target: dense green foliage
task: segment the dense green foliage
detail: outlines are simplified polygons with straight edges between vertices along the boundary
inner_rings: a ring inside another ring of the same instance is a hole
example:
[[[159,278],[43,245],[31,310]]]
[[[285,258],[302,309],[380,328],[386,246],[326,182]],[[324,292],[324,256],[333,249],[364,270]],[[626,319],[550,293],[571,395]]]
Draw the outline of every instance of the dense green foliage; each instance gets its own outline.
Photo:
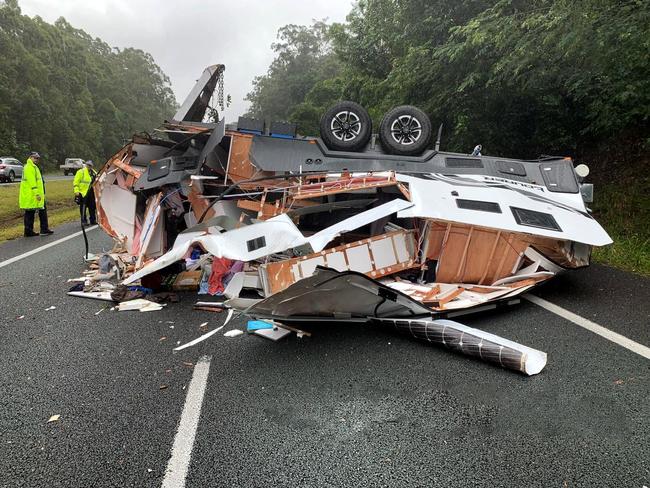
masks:
[[[153,129],[165,118],[173,114],[176,103],[168,79],[148,53],[135,49],[118,50],[74,27],[61,18],[52,25],[45,22],[39,17],[31,18],[21,14],[17,0],[7,0],[0,4],[0,155],[11,155],[23,160],[28,150],[38,150],[44,157],[45,164],[51,166],[67,157],[103,160],[118,149],[133,132]]]
[[[430,115],[434,126],[444,122],[443,148],[465,152],[481,142],[486,153],[533,158],[541,154],[591,155],[594,147],[613,143],[620,137],[636,145],[647,144],[650,125],[650,1],[634,0],[359,0],[344,24],[326,25],[320,21],[309,27],[287,26],[279,32],[280,42],[274,45],[277,56],[266,75],[257,78],[248,99],[252,102],[249,114],[270,119],[286,118],[298,122],[302,133],[315,134],[319,115],[336,100],[352,99],[367,107],[376,125],[389,108],[402,103],[418,105]]]

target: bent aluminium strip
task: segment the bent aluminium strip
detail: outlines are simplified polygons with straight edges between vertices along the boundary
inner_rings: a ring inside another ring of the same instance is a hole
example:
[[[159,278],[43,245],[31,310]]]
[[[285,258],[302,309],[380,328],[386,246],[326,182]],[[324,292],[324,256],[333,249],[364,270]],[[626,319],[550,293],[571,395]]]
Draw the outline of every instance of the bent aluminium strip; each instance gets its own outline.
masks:
[[[466,355],[477,357],[486,361],[498,364],[502,367],[519,371],[528,375],[538,374],[546,365],[547,353],[530,348],[504,338],[445,319],[435,320],[418,320],[390,319],[380,318],[372,321],[382,324],[391,325],[398,331],[408,333],[418,339],[446,346],[448,348]]]

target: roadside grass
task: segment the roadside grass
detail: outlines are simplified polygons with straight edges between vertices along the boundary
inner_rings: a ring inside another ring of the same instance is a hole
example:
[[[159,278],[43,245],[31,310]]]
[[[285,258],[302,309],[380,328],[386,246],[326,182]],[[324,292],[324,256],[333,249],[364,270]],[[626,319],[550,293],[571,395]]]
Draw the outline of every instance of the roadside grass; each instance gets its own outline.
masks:
[[[593,206],[594,216],[610,235],[614,242],[612,245],[594,249],[593,256],[594,261],[650,277],[650,194],[647,189],[650,184],[650,177],[641,177],[622,182],[615,182],[603,183],[596,185]]]
[[[79,219],[79,210],[73,199],[72,180],[46,181],[46,197],[49,224],[52,228],[61,224]],[[23,233],[23,218],[24,212],[18,206],[19,185],[0,185],[0,242],[21,237]],[[36,216],[35,228],[38,232],[38,216]]]

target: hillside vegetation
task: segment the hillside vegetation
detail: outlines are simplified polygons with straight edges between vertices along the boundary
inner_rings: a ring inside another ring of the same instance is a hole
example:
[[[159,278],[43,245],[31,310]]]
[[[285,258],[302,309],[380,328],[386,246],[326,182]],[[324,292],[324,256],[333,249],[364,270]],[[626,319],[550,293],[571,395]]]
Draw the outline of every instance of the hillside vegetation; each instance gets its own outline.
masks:
[[[176,103],[167,77],[155,63],[150,54],[131,48],[120,50],[73,27],[63,18],[58,19],[52,26],[39,17],[31,18],[22,14],[17,0],[0,1],[0,155],[11,155],[23,160],[29,150],[38,150],[44,157],[44,162],[50,169],[67,157],[77,157],[102,161],[117,150],[135,131],[152,130],[165,118],[173,114]]]

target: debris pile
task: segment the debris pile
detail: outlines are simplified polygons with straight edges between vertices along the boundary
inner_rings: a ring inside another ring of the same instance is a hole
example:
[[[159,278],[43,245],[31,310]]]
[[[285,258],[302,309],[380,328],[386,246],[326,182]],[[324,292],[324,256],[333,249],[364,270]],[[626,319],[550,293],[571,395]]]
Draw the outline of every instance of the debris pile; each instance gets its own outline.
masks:
[[[563,270],[589,265],[591,246],[611,243],[609,236],[589,214],[580,192],[582,183],[568,158],[550,158],[528,161],[449,153],[427,148],[431,123],[420,110],[392,111],[378,142],[370,138],[369,119],[358,104],[345,102],[327,113],[321,125],[322,138],[298,137],[290,124],[270,124],[241,117],[236,125],[204,121],[210,99],[224,72],[222,64],[208,67],[176,115],[153,134],[137,135],[105,164],[94,183],[99,224],[117,243],[111,252],[95,258],[73,295],[120,302],[118,310],[151,310],[162,306],[155,302],[173,301],[175,292],[197,292],[201,297],[194,308],[204,311],[243,310],[252,318],[270,320],[271,328],[250,321],[247,331],[274,338],[301,321],[326,320],[391,322],[399,329],[406,318],[412,335],[434,343],[430,335],[440,336],[435,320],[459,313],[500,306]],[[500,364],[528,372],[538,368],[525,366],[526,359],[537,355],[460,326],[452,336],[460,342],[459,351],[479,357],[509,348],[511,360],[498,354]],[[449,345],[444,331],[439,342]]]

